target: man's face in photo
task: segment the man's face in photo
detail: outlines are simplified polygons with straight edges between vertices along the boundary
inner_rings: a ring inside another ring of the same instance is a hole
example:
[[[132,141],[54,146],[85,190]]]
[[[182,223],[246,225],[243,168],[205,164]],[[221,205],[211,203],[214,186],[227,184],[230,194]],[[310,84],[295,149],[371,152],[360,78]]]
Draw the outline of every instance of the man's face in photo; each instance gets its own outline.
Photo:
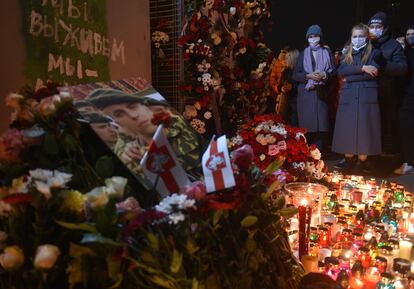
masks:
[[[107,107],[103,109],[104,113],[105,113],[112,117],[115,122],[121,127],[130,133],[136,136],[142,135],[143,136],[152,136],[155,132],[156,126],[150,122],[153,116],[153,111],[146,105],[142,104],[138,102],[133,103],[126,103],[114,104]]]

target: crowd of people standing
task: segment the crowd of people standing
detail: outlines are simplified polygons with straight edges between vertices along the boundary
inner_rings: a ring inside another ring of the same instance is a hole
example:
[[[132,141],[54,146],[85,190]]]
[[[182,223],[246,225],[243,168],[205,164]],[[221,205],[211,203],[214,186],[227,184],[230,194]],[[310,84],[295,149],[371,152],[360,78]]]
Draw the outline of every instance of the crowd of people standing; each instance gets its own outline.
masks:
[[[270,79],[270,85],[276,95],[275,111],[281,115],[286,122],[292,125],[306,128],[308,142],[315,145],[324,153],[331,151],[344,156],[335,166],[335,169],[350,172],[355,170],[371,173],[375,171],[371,157],[386,153],[401,153],[401,162],[399,167],[395,169],[394,174],[405,174],[413,171],[414,159],[414,24],[405,30],[405,37],[397,40],[391,37],[386,14],[378,11],[366,24],[359,24],[352,27],[350,36],[343,49],[334,53],[324,44],[322,29],[317,25],[310,26],[306,33],[307,47],[302,51],[290,48],[283,49],[275,61]]]

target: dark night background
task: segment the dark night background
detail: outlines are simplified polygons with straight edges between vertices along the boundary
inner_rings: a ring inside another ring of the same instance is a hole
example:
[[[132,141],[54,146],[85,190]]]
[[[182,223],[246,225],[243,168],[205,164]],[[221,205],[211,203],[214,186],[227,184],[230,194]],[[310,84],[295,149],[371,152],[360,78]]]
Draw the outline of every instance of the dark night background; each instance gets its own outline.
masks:
[[[322,28],[324,34],[323,38],[326,44],[333,49],[341,49],[350,36],[350,31],[353,25],[360,22],[367,23],[370,17],[379,11],[383,11],[387,13],[393,37],[401,36],[406,26],[414,22],[414,0],[303,0],[272,0],[271,9],[272,30],[265,32],[265,36],[266,42],[269,48],[276,52],[287,45],[302,50],[306,43],[305,34],[308,27],[313,24],[319,24]]]

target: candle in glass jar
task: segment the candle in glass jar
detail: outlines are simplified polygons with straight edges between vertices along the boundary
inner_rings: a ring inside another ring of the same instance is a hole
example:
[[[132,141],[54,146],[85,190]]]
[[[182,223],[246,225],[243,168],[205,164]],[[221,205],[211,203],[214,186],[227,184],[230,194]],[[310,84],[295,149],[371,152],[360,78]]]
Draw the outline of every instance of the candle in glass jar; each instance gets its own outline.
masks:
[[[318,272],[318,258],[315,256],[305,255],[301,257],[301,260],[306,273],[314,272]]]
[[[328,229],[325,227],[321,227],[319,230],[319,245],[322,247],[329,247],[330,245],[330,238],[331,240],[329,233],[330,233]]]
[[[407,240],[401,240],[399,244],[400,245],[399,252],[399,257],[405,259],[411,260],[412,242],[411,242]]]
[[[367,268],[365,273],[364,276],[364,281],[365,289],[375,289],[377,284],[381,279],[381,272],[375,267],[370,267],[368,268]]]
[[[376,256],[375,259],[375,266],[381,273],[386,272],[387,268],[387,259],[381,256]]]
[[[318,254],[318,260],[320,261],[324,261],[326,257],[330,257],[332,252],[330,249],[326,248],[320,248]]]
[[[371,260],[370,251],[369,249],[365,247],[360,247],[358,253],[358,258],[361,262],[363,267],[366,268],[370,266],[371,264]]]

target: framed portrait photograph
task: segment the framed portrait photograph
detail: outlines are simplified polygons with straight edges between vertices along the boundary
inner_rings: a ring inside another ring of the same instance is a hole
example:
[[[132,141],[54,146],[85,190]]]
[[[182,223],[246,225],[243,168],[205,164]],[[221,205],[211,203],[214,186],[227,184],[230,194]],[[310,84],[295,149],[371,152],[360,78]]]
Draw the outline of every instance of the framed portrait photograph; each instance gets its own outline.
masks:
[[[88,122],[93,130],[101,139],[146,187],[151,186],[146,179],[140,166],[140,162],[152,141],[153,137],[158,125],[154,120],[154,115],[168,115],[168,125],[164,125],[163,132],[171,146],[180,164],[190,177],[200,175],[200,139],[197,133],[178,112],[171,107],[163,96],[159,93],[145,80],[140,77],[121,80],[79,85],[65,88],[75,97],[75,105],[84,121]]]

